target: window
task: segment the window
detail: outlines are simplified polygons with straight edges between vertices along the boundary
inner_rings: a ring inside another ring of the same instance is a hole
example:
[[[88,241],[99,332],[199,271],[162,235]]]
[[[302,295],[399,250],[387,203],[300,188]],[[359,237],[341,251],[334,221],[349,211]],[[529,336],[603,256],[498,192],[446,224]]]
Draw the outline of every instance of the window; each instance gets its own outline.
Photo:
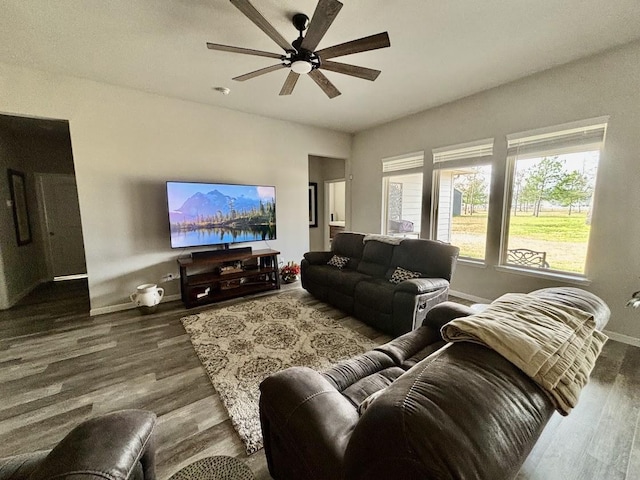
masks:
[[[411,154],[382,160],[383,176],[383,206],[382,233],[387,235],[419,238],[420,234],[422,203],[423,170],[424,156],[423,152]]]
[[[596,177],[601,150],[604,140],[607,118],[602,118],[558,127],[508,136],[507,191],[505,206],[509,211],[504,216],[502,264],[538,270],[554,271],[576,275],[585,275],[587,253],[591,224],[591,216]]]
[[[485,260],[488,212],[492,168],[491,163],[493,152],[493,138],[470,143],[442,148],[433,150],[434,168],[433,204],[434,231],[432,236],[438,240],[454,244],[460,248],[460,257],[476,260]]]

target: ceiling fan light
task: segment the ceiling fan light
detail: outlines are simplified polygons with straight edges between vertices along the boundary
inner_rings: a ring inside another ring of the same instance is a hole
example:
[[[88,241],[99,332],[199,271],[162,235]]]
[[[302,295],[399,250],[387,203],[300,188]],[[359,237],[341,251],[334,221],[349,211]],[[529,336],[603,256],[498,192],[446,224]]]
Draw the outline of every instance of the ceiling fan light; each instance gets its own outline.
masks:
[[[305,74],[309,73],[312,69],[312,64],[309,62],[301,60],[299,60],[292,63],[291,66],[292,71],[293,71],[298,74]]]

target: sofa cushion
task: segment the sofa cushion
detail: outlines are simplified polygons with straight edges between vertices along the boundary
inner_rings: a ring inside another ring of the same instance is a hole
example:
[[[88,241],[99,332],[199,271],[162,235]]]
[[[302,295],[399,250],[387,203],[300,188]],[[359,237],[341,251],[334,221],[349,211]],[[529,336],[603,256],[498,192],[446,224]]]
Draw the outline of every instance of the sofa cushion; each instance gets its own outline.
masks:
[[[345,389],[342,394],[351,401],[354,407],[358,408],[363,401],[367,399],[370,395],[387,387],[393,383],[398,378],[406,372],[399,367],[394,366],[385,369],[363,378],[357,382]]]
[[[380,396],[386,389],[386,387],[385,387],[373,393],[363,400],[360,404],[357,409],[359,415],[363,415],[364,413],[374,400]]]
[[[336,273],[336,269],[332,267],[325,264],[323,265],[314,265],[314,268],[309,268],[305,273],[306,280],[316,284],[324,285],[328,285],[330,280],[329,279],[331,275]]]
[[[354,233],[348,232],[350,233],[340,233],[335,235],[331,242],[331,252],[337,255],[349,257],[355,259],[359,259],[362,257],[364,246],[363,240],[365,235],[363,234]]]
[[[442,338],[440,334],[439,328],[433,328],[428,325],[423,325],[415,330],[404,334],[386,343],[375,348],[375,351],[382,352],[389,356],[393,361],[395,365],[400,366],[406,370],[404,363],[410,358],[421,355],[421,352],[435,343],[443,344]],[[426,358],[426,355],[421,358]]]
[[[338,270],[333,267],[328,267],[334,271],[334,275],[329,276],[333,290],[353,297],[357,286],[360,282],[368,280],[368,276],[356,271],[346,269]]]
[[[328,265],[336,267],[340,269],[344,268],[348,263],[349,261],[349,257],[341,256],[337,255],[333,255],[329,261],[327,263]]]
[[[362,258],[357,268],[359,272],[375,277],[384,277],[384,276],[388,269],[392,258],[395,246],[390,244],[377,241],[369,241],[365,243]]]
[[[450,281],[458,254],[459,248],[442,242],[422,239],[405,239],[394,249],[392,258],[390,262],[391,271],[387,273],[389,279],[394,269],[398,266],[411,271],[418,271],[422,273],[424,277],[443,278]]]
[[[396,366],[391,358],[383,352],[373,350],[340,362],[322,373],[322,374],[337,390],[341,392],[362,379],[386,369],[392,367]]]
[[[383,278],[368,278],[356,284],[354,300],[358,304],[367,305],[375,308],[378,312],[389,313],[393,313],[394,286]]]
[[[414,272],[400,267],[396,267],[388,281],[393,284],[398,284],[405,280],[416,278],[418,278],[422,275],[418,272]]]
[[[369,278],[368,276],[346,268],[341,269],[328,265],[318,265],[308,271],[306,281],[317,284],[330,286],[332,291],[352,296],[354,295],[355,288],[358,283]]]

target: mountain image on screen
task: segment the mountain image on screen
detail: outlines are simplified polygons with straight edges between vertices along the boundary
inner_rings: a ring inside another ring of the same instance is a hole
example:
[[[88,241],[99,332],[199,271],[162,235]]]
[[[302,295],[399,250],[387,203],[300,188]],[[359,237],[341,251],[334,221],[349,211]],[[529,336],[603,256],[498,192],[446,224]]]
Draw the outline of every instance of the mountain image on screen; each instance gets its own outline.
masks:
[[[171,243],[173,248],[276,239],[275,187],[250,186],[246,185],[194,184],[175,182],[167,182],[167,191],[171,232]]]

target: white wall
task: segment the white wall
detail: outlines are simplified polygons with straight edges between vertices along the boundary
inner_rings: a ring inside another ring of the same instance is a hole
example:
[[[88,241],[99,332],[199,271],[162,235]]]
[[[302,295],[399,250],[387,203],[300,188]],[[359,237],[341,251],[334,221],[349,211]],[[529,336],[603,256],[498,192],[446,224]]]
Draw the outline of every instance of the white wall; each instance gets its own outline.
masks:
[[[632,291],[640,289],[640,256],[637,249],[640,236],[640,94],[640,41],[611,51],[550,70],[446,105],[413,115],[355,135],[351,160],[353,217],[352,228],[357,231],[376,232],[380,231],[381,195],[381,159],[419,150],[425,150],[425,204],[430,204],[432,168],[428,153],[434,148],[486,138],[495,137],[492,200],[498,199],[497,208],[490,211],[489,238],[494,245],[499,242],[500,215],[506,158],[506,134],[606,115],[611,116],[599,172],[588,261],[588,276],[592,283],[585,287],[600,296],[609,304],[613,313],[607,329],[621,335],[640,340],[640,312],[623,308]],[[508,291],[530,291],[537,288],[564,284],[557,280],[542,279],[494,270],[497,249],[485,269],[459,263],[453,280],[452,289],[483,298],[493,299]],[[424,208],[422,232],[427,237],[429,208]]]
[[[97,313],[128,303],[128,296],[139,283],[158,282],[164,273],[177,273],[176,257],[187,252],[169,250],[165,180],[211,181],[276,185],[278,240],[268,242],[271,247],[280,250],[284,261],[300,259],[308,248],[307,191],[309,154],[344,158],[349,156],[351,139],[348,135],[121,88],[99,83],[7,65],[0,65],[0,112],[69,120],[84,235],[92,312]],[[179,292],[177,281],[165,285],[168,296]],[[265,242],[257,242],[253,248],[266,248]]]

